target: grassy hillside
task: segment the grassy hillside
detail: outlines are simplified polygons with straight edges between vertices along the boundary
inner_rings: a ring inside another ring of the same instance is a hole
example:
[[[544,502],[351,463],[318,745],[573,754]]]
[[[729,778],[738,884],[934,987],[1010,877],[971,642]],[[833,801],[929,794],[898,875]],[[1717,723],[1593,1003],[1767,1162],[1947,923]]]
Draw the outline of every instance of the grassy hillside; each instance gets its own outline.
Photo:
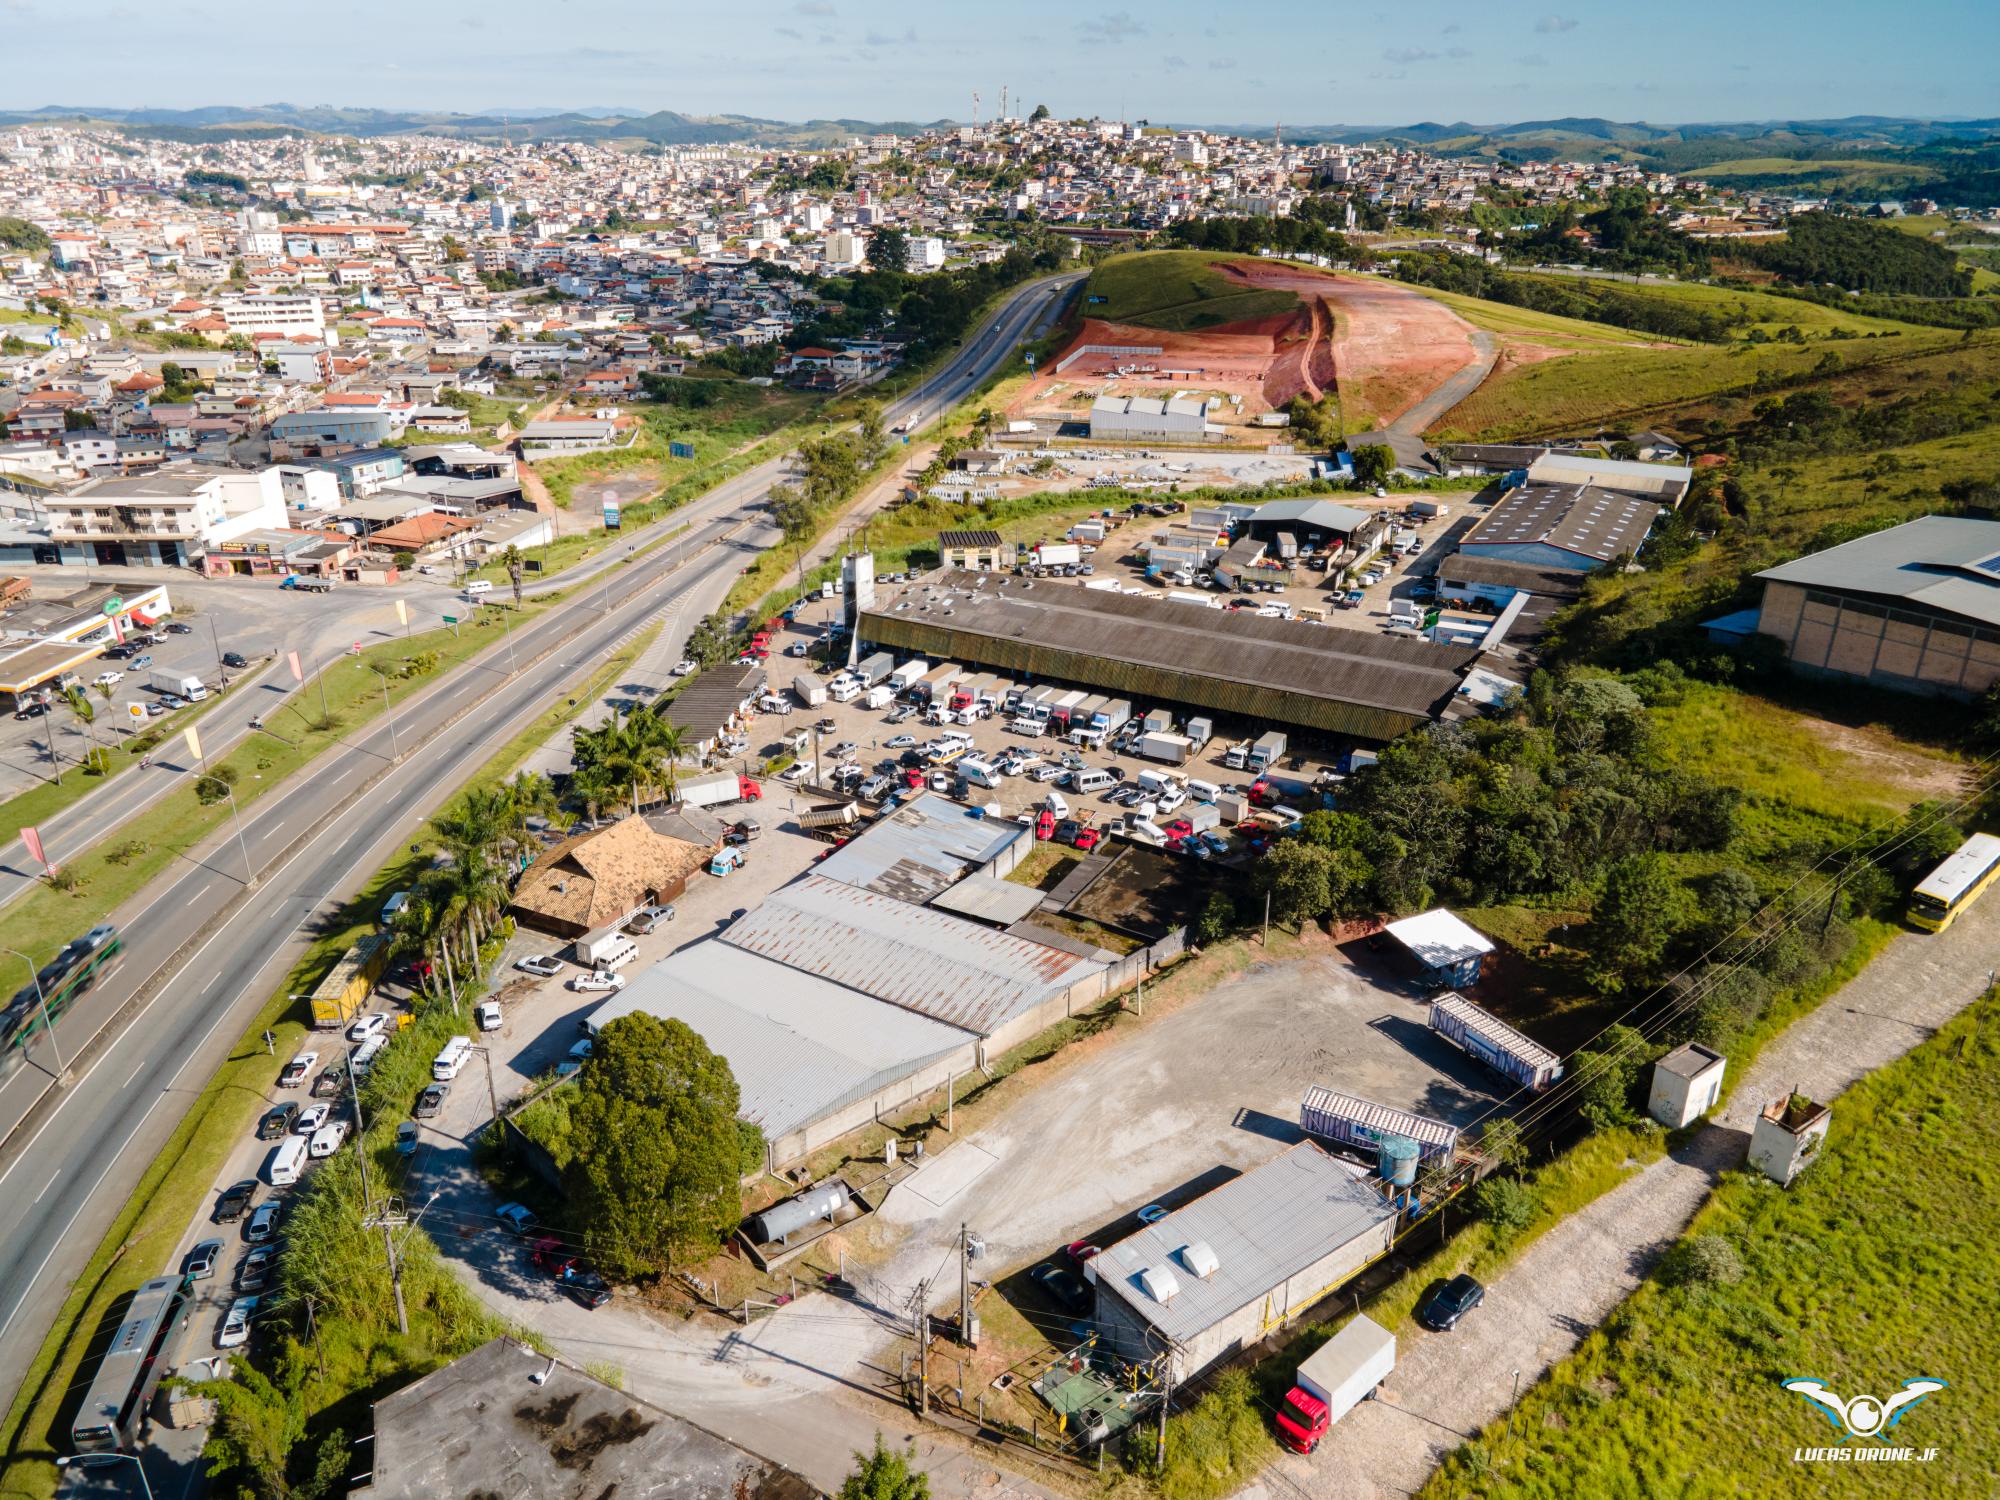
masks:
[[[1090,277],[1080,311],[1086,316],[1176,332],[1187,332],[1285,312],[1295,304],[1295,297],[1286,291],[1247,289],[1215,270],[1215,262],[1242,258],[1196,251],[1140,252],[1113,257],[1100,264]]]
[[[1999,1391],[1988,1377],[1992,1309],[2000,1299],[2000,1261],[1990,1252],[1990,1227],[2000,1219],[2000,1149],[1985,1119],[2000,1085],[2000,1005],[1992,995],[1901,1062],[1862,1082],[1839,1100],[1822,1160],[1786,1192],[1744,1173],[1727,1176],[1677,1252],[1604,1326],[1521,1400],[1510,1443],[1499,1423],[1454,1455],[1420,1493],[1426,1499],[1592,1495],[1983,1496],[1994,1494]],[[1794,1448],[1836,1444],[1836,1429],[1780,1380],[1816,1376],[1842,1396],[1892,1394],[1904,1380],[1930,1375],[1950,1386],[1910,1409],[1891,1438],[1938,1455],[1926,1464],[1793,1463]]]

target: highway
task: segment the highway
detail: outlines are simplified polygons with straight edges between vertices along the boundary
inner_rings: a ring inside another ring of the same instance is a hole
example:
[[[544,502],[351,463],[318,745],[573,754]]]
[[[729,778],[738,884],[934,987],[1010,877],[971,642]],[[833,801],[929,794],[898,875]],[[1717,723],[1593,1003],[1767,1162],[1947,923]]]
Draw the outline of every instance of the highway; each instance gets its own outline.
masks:
[[[677,511],[666,526],[692,523],[690,534],[619,567],[603,562],[588,583],[512,635],[513,669],[504,644],[431,685],[314,762],[302,784],[261,798],[242,814],[243,840],[258,878],[247,889],[234,831],[227,826],[114,918],[127,944],[122,966],[67,1014],[56,1030],[71,1076],[59,1089],[44,1067],[46,1041],[0,1082],[0,1200],[11,1209],[0,1229],[0,1383],[18,1386],[69,1286],[179,1119],[314,935],[315,922],[349,898],[476,769],[649,620],[663,615],[683,636],[776,534],[756,508],[787,462],[780,458],[747,471]],[[926,421],[1000,366],[1019,339],[1048,325],[1076,274],[1021,287],[973,335],[942,371],[887,407],[889,422]],[[97,1039],[79,1061],[73,1051],[93,1033]]]

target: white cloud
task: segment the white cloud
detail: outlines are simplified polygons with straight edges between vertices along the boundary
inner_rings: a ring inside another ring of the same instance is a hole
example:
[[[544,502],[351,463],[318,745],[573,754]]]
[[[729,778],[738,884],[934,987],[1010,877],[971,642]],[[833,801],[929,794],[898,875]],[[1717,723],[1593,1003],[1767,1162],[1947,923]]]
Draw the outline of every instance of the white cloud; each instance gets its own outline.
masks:
[[[1414,47],[1394,47],[1385,50],[1382,56],[1385,61],[1397,64],[1404,64],[1436,60],[1440,54],[1425,49]]]
[[[1552,34],[1565,33],[1576,29],[1580,23],[1574,18],[1550,14],[1542,17],[1536,21],[1534,29],[1539,34]]]
[[[1122,10],[1078,23],[1077,30],[1083,41],[1095,44],[1119,43],[1144,35],[1147,29],[1127,11]]]
[[[1178,55],[1169,55],[1162,59],[1162,66],[1171,71],[1178,71],[1187,69],[1190,65],[1185,58]]]
[[[780,26],[775,28],[776,34],[798,41],[804,41],[803,33],[791,26]]]

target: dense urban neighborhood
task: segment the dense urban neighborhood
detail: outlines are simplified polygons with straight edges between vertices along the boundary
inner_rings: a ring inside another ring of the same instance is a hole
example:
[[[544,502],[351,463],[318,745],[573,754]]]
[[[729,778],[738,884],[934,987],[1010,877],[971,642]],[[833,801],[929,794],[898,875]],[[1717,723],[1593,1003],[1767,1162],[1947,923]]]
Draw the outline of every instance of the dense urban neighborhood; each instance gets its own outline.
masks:
[[[595,113],[44,109],[0,113],[0,979],[0,1490],[10,1496],[668,1496],[728,1500],[1994,1493],[1996,1400],[1984,1387],[2000,1199],[1981,1110],[1999,1080],[2000,859],[2000,125],[1964,116],[1667,127],[1565,117],[1514,126],[1210,127],[1057,112],[995,84],[964,119],[902,124]],[[1076,25],[1097,56],[1165,21],[1122,13]],[[1386,51],[1397,68],[1471,59],[1457,47]]]

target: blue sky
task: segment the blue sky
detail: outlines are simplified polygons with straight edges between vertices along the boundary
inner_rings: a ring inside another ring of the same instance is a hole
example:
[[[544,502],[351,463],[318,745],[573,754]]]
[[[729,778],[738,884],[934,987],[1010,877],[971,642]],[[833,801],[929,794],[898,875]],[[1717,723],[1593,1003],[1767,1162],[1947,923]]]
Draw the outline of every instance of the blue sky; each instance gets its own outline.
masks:
[[[1017,0],[1006,4],[903,0],[509,0],[413,5],[404,0],[349,0],[316,10],[219,0],[140,6],[117,0],[79,12],[66,0],[0,0],[0,52],[10,56],[0,103],[182,107],[269,102],[463,110],[609,106],[773,117],[968,118],[976,88],[990,116],[1005,84],[1024,108],[1043,102],[1058,113],[1210,123],[1399,124],[1424,119],[1486,123],[1575,115],[1671,121],[1830,117],[1862,113],[1930,116],[2000,114],[1992,60],[2000,46],[2000,0],[1660,0],[1645,6],[1608,0],[1338,0],[1219,4],[1212,0]]]

